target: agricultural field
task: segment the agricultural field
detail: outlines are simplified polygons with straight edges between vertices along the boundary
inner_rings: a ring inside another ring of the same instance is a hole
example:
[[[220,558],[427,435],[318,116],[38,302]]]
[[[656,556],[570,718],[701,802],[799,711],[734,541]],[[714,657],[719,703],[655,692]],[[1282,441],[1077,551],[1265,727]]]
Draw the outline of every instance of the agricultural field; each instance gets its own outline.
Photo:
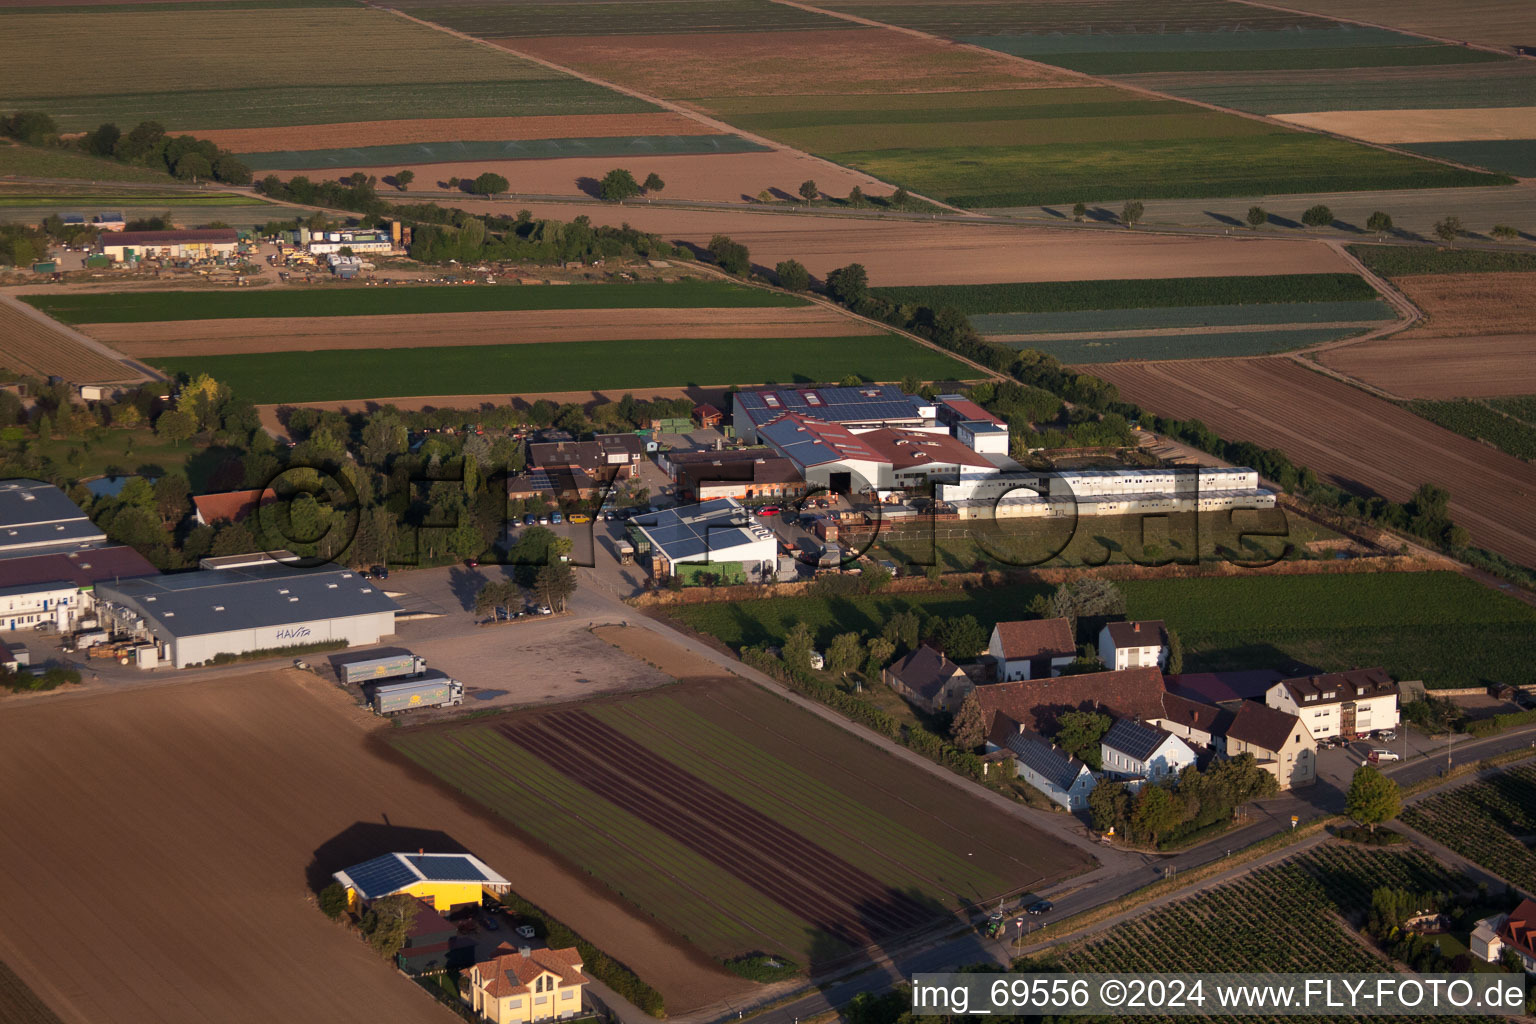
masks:
[[[28,146],[0,140],[0,177],[6,176],[131,182],[168,183],[172,180],[169,175],[144,167],[139,167],[101,159],[82,153],[66,150]]]
[[[594,137],[551,137],[523,140],[429,142],[342,148],[327,148],[243,153],[242,157],[257,173],[346,169],[348,173],[357,169],[383,167],[394,168],[444,164],[483,165],[499,170],[499,163],[568,158],[647,158],[772,152],[771,148],[734,135],[691,133],[665,136],[637,135]]]
[[[1377,95],[1360,101],[1369,109],[1404,110],[1411,118],[1426,101],[1419,73],[1451,77],[1462,102],[1428,101],[1429,107],[1522,107],[1518,96],[1536,90],[1536,71],[1506,52],[1452,45],[1385,27],[1351,24],[1299,12],[1219,0],[1193,4],[1133,4],[1128,0],[1082,5],[1008,3],[894,4],[881,0],[833,0],[831,10],[911,28],[1174,97],[1272,115],[1335,114],[1353,109],[1349,89],[1374,86]],[[1481,134],[1472,117],[1413,151],[1479,166],[1501,174],[1523,174],[1533,159],[1529,143],[1481,143],[1511,136]],[[1361,177],[1405,172],[1405,167],[1360,165],[1348,169]],[[1332,190],[1275,186],[1250,193]],[[1367,120],[1367,139],[1388,122]],[[1420,184],[1376,187],[1436,187],[1431,175]],[[1498,87],[1513,82],[1517,97]]]
[[[1390,278],[1424,275],[1523,272],[1536,272],[1536,253],[1492,250],[1430,248],[1421,246],[1367,245],[1350,245],[1349,251],[1374,272]]]
[[[1462,0],[1452,9],[1434,0],[1297,0],[1288,6],[1320,15],[1385,25],[1430,36],[1460,40],[1504,48],[1512,40],[1530,29],[1530,9],[1522,0]]]
[[[4,962],[0,960],[0,1018],[12,1024],[62,1024],[58,1016],[29,989],[26,985]]]
[[[1402,821],[1525,891],[1536,889],[1536,854],[1529,845],[1529,837],[1536,832],[1536,766],[1529,763],[1503,770],[1494,776],[1428,797],[1404,811]]]
[[[969,315],[1012,312],[1034,313],[1089,310],[1145,309],[1205,305],[1230,306],[1279,303],[1363,301],[1379,298],[1373,288],[1359,275],[1343,273],[1282,273],[1266,276],[1189,277],[1057,282],[1036,282],[876,289],[879,294],[895,302],[921,304],[935,309],[952,306]]]
[[[1536,364],[1531,357],[1536,348],[1536,334],[1519,334],[1453,338],[1396,336],[1337,347],[1317,353],[1316,357],[1323,365],[1404,398],[1427,399],[1447,399],[1529,394],[1536,391]]]
[[[782,293],[719,280],[691,280],[613,285],[497,285],[468,288],[448,286],[410,286],[395,288],[278,289],[240,292],[153,291],[33,294],[20,298],[65,324],[135,323],[163,321],[262,318],[307,318],[545,310],[682,308],[774,308],[807,306],[807,300]]]
[[[147,375],[85,344],[75,334],[20,306],[8,297],[0,297],[0,365],[12,370],[44,377],[57,374],[72,383],[138,382],[147,379]]]
[[[549,139],[562,137],[603,138],[614,136],[668,136],[710,134],[716,131],[699,120],[670,111],[635,114],[573,114],[556,119],[543,116],[383,120],[203,131],[200,136],[238,154],[267,151],[316,150],[337,147],[365,147],[431,143],[447,137],[462,142],[500,142]]]
[[[1400,406],[1308,369],[1290,359],[1275,357],[1243,360],[1103,364],[1095,372],[1116,385],[1122,396],[1160,415],[1202,420],[1221,436],[1283,450],[1297,464],[1311,467],[1321,477],[1351,490],[1375,492],[1397,501],[1407,500],[1420,483],[1433,482],[1450,490],[1452,517],[1472,534],[1473,542],[1528,567],[1536,564],[1536,505],[1528,499],[1536,490],[1536,467],[1431,424]]]
[[[1490,445],[1519,459],[1536,462],[1536,424],[1505,413],[1484,402],[1462,399],[1443,401],[1418,400],[1409,403],[1409,408],[1415,413],[1447,429]]]
[[[307,402],[437,395],[502,393],[511,395],[594,390],[630,391],[650,388],[829,380],[855,374],[869,380],[895,381],[911,375],[927,380],[971,379],[976,371],[915,342],[888,334],[857,337],[815,338],[573,341],[511,345],[332,350],[152,359],[152,364],[168,373],[207,373],[232,384],[238,395],[258,404],[301,404]]]
[[[710,680],[628,698],[449,727],[405,730],[390,735],[391,745],[457,791],[484,806],[709,955],[721,960],[760,950],[813,966],[941,920],[946,913],[1004,893],[1037,888],[1085,869],[1083,855],[1015,819],[986,812],[977,799],[854,738],[838,727],[747,683]],[[627,770],[616,773],[591,755],[598,748],[623,758]]]
[[[1096,331],[1111,332],[1181,330],[1196,328],[1258,326],[1275,327],[1297,324],[1322,324],[1389,320],[1394,316],[1390,306],[1378,299],[1331,302],[1283,302],[1235,305],[1194,305],[1093,309],[1056,312],[1012,312],[977,314],[970,318],[975,329],[995,340],[1016,336],[1023,339],[1036,335],[1078,334]]]
[[[526,840],[452,799],[376,741],[389,728],[310,672],[260,671],[118,692],[108,689],[45,701],[15,701],[0,717],[0,773],[35,778],[7,798],[8,829],[0,838],[0,958],[65,1021],[131,1024],[199,1024],[211,1020],[439,1023],[445,1012],[315,907],[311,893],[333,871],[392,849],[471,850],[552,915],[576,927],[662,992],[674,1015],[747,993],[752,985],[693,954],[688,947]],[[210,863],[222,864],[241,884],[219,887],[185,884]],[[52,837],[48,857],[38,857],[34,836]],[[108,964],[113,970],[81,970],[81,964]],[[81,927],[81,922],[100,920],[112,927]]]
[[[1398,678],[1421,679],[1434,688],[1468,686],[1498,680],[1518,684],[1536,682],[1532,644],[1536,610],[1451,572],[1294,575],[1246,575],[1184,579],[1119,581],[1130,618],[1164,619],[1184,641],[1188,672],[1308,666],[1331,671],[1379,664]],[[1032,598],[1051,589],[1045,585],[1025,584],[992,588],[826,598],[803,596],[723,604],[678,606],[668,610],[673,618],[732,647],[780,642],[794,623],[808,622],[823,646],[841,631],[878,634],[889,616],[913,608],[929,616],[973,615],[984,628],[1019,617]]]
[[[1056,336],[1002,339],[1010,347],[1043,351],[1065,363],[1089,366],[1122,361],[1171,361],[1196,359],[1257,357],[1292,351],[1347,338],[1376,326],[1373,322],[1362,321],[1304,328],[1235,330],[1179,330],[1150,334],[1098,332],[1068,337]]]

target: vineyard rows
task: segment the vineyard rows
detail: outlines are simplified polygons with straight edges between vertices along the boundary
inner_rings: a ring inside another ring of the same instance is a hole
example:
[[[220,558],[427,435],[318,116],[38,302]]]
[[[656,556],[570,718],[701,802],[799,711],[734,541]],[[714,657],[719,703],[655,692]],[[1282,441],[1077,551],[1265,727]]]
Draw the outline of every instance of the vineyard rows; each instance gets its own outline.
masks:
[[[0,367],[40,376],[58,375],[73,383],[98,383],[140,381],[146,378],[122,363],[90,348],[50,324],[37,320],[6,302],[0,302]]]
[[[1403,812],[1402,821],[1525,891],[1536,890],[1536,854],[1527,843],[1536,830],[1536,765],[1525,764],[1424,800]]]
[[[1419,852],[1382,852],[1338,844],[1326,844],[1315,851],[1133,919],[1061,957],[1061,965],[1070,972],[1377,972],[1389,970],[1388,962],[1346,931],[1339,914],[1369,905],[1371,889],[1385,884],[1419,891],[1456,888],[1462,880]],[[1350,1024],[1386,1024],[1396,1018],[1353,1016]],[[1436,1019],[1463,1024],[1487,1018],[1449,1017]],[[1241,1017],[1241,1021],[1279,1020],[1283,1018]],[[1174,1018],[1152,1017],[1143,1019],[1172,1022]]]

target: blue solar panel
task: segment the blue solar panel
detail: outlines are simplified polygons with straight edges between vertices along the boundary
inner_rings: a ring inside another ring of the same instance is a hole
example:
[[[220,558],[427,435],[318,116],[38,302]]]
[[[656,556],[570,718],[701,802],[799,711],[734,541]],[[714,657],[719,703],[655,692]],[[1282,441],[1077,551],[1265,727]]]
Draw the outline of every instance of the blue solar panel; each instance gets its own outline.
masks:
[[[429,856],[407,855],[404,859],[409,861],[428,879],[442,881],[484,881],[486,876],[467,858],[459,856]]]
[[[365,898],[371,899],[390,894],[416,881],[418,876],[395,854],[387,854],[347,869],[346,874],[351,878],[354,885]]]

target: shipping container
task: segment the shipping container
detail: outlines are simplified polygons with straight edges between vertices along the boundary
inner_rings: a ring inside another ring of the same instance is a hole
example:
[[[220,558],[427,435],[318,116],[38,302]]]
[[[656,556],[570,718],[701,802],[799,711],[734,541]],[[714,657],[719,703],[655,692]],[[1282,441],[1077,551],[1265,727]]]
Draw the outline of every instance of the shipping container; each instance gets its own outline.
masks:
[[[394,683],[382,683],[373,688],[371,703],[376,714],[383,715],[395,714],[415,708],[450,706],[462,704],[463,685],[460,681],[442,676],[431,678]]]
[[[427,669],[425,658],[412,654],[400,654],[344,664],[339,670],[342,681],[348,684],[418,675]]]

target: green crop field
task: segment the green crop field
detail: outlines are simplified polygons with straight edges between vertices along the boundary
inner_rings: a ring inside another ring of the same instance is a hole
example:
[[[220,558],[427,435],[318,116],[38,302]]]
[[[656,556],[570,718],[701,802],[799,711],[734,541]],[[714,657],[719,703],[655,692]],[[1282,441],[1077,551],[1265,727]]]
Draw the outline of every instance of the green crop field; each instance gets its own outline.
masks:
[[[1407,144],[1403,148],[1429,156],[1482,167],[1523,178],[1536,177],[1536,138],[1517,139]],[[1536,125],[1530,125],[1532,134],[1536,136]]]
[[[1090,364],[1132,360],[1165,360],[1256,356],[1291,351],[1351,336],[1362,331],[1364,326],[1330,328],[1310,328],[1113,337],[1089,336],[1078,339],[1031,340],[1006,343],[1009,347],[1047,352],[1066,364]]]
[[[149,117],[175,130],[189,130],[416,118],[631,112],[657,109],[651,104],[557,72],[504,52],[378,11],[354,6],[285,9],[279,17],[263,9],[223,9],[177,4],[170,10],[130,10],[108,6],[84,6],[65,13],[12,13],[5,16],[6,33],[0,35],[0,60],[10,73],[0,89],[0,109],[44,108],[67,130],[87,130],[108,119],[127,126]],[[325,53],[324,79],[307,84],[293,62],[300,54]],[[113,46],[93,48],[90,75],[71,70],[82,38],[112,38]],[[260,38],[264,52],[297,55],[292,59],[264,59],[250,52],[250,40]],[[156,58],[168,38],[178,43],[175,61]]]
[[[172,181],[169,175],[146,168],[96,158],[76,151],[0,143],[0,176],[76,179],[88,181],[109,181],[165,183]],[[0,104],[0,110],[8,109]]]
[[[752,684],[713,680],[559,711],[517,714],[457,726],[399,730],[389,736],[391,745],[458,792],[476,801],[707,954],[722,959],[760,950],[812,965],[851,950],[850,931],[889,934],[896,911],[927,922],[959,906],[1083,870],[1082,856],[1010,817],[985,813],[980,801]],[[593,745],[624,754],[625,770],[619,773],[592,760]]]
[[[471,161],[537,160],[564,157],[636,157],[766,152],[770,148],[730,133],[672,136],[616,136],[563,138],[510,141],[455,141],[297,151],[243,152],[240,158],[254,169],[284,171],[347,167],[400,166]]]
[[[1335,323],[1393,319],[1396,313],[1382,300],[1353,300],[1349,301],[1284,302],[1238,305],[1196,305],[1161,308],[1096,309],[1054,312],[1012,312],[971,315],[972,325],[983,334],[991,336],[1253,325],[1286,325],[1312,323]]]
[[[1442,66],[1507,61],[1510,57],[1485,51],[1449,45],[1387,46],[1340,48],[1294,48],[1267,50],[1236,49],[1227,51],[1197,50],[1181,52],[1111,52],[1053,53],[1035,58],[1048,63],[1088,74],[1108,76],[1171,72],[1207,72],[1327,69],[1344,68]],[[1009,52],[981,38],[967,41]]]
[[[470,288],[449,286],[407,286],[396,288],[298,289],[231,292],[132,292],[23,295],[22,300],[66,323],[120,323],[272,317],[314,317],[562,309],[700,308],[784,308],[808,305],[805,298],[718,280],[685,280],[665,283],[545,285],[496,285]]]
[[[976,371],[915,342],[889,334],[868,337],[601,341],[387,349],[299,351],[251,355],[177,357],[148,360],[167,373],[208,373],[232,386],[236,394],[258,404],[291,403],[430,395],[509,394],[751,384],[837,380],[852,374],[868,380],[895,381],[910,375],[927,380],[971,379]]]
[[[988,208],[1140,198],[1196,198],[1290,193],[1455,187],[1509,183],[1506,177],[1456,168],[1320,135],[1279,131],[1220,139],[1064,143],[1036,146],[853,151],[830,154],[839,162],[964,208]]]
[[[1536,427],[1536,396],[1512,396],[1486,399],[1487,404],[1498,410]]]
[[[1413,412],[1449,430],[1488,444],[1515,457],[1529,461],[1536,460],[1536,424],[1506,414],[1488,403],[1467,399],[1442,400],[1415,400],[1406,404]]]
[[[1326,30],[1338,24],[1330,19],[1286,11],[1254,7],[1225,0],[1083,0],[1079,2],[1030,2],[1026,0],[979,2],[928,0],[829,0],[818,7],[952,37],[987,35],[1075,34],[1084,32],[1122,34],[1243,33],[1303,29]]]
[[[779,6],[766,0],[565,0],[561,2],[526,2],[519,0],[492,5],[444,3],[440,0],[389,0],[388,5],[416,16],[483,38],[562,35],[661,34],[679,33],[828,30],[857,28],[851,23],[814,12]]]
[[[1090,34],[1044,33],[1029,35],[988,35],[963,37],[961,41],[1020,56],[1036,57],[1052,62],[1053,56],[1098,53],[1186,53],[1209,52],[1236,53],[1273,50],[1346,49],[1366,46],[1379,47],[1424,46],[1426,39],[1387,29],[1327,23],[1315,29],[1275,29],[1248,31],[1100,32]]]
[[[1536,272],[1536,253],[1463,249],[1441,249],[1422,246],[1350,245],[1348,250],[1376,273],[1389,277],[1398,277],[1425,274]]]
[[[115,211],[130,205],[141,208],[191,207],[258,207],[272,209],[271,204],[253,196],[234,193],[202,192],[168,192],[160,193],[144,190],[126,191],[110,194],[94,191],[62,192],[40,192],[0,190],[0,208],[51,206],[61,210],[71,210],[75,207],[98,207]]]
[[[1486,780],[1476,781],[1444,793],[1433,795],[1406,810],[1401,817],[1404,822],[1513,884],[1528,891],[1536,889],[1536,853],[1523,838],[1536,833],[1536,765],[1526,764],[1506,769]]]
[[[953,307],[967,314],[1105,311],[1194,306],[1223,306],[1292,303],[1372,301],[1379,298],[1374,289],[1359,275],[1339,273],[1256,276],[1126,279],[1113,280],[890,287],[876,289],[876,293],[894,302],[940,308]]]
[[[1520,685],[1536,682],[1536,610],[1452,572],[1276,576],[1257,573],[1242,576],[1120,582],[1131,618],[1162,618],[1182,635],[1188,671],[1273,668],[1295,661],[1332,671],[1378,664],[1400,679],[1423,679],[1429,686],[1456,687],[1499,681]],[[851,630],[878,634],[888,616],[913,607],[935,616],[974,615],[987,630],[998,621],[1020,618],[1032,597],[1050,588],[1034,584],[972,590],[828,598],[809,596],[670,608],[671,616],[732,646],[781,642],[794,622],[808,622],[824,646],[837,633]]]
[[[1319,110],[1352,110],[1502,107],[1536,105],[1536,68],[1526,61],[1419,69],[1408,75],[1394,69],[1338,69],[1307,72],[1246,72],[1125,76],[1120,81],[1171,92],[1188,99],[1256,113],[1271,114]]]

